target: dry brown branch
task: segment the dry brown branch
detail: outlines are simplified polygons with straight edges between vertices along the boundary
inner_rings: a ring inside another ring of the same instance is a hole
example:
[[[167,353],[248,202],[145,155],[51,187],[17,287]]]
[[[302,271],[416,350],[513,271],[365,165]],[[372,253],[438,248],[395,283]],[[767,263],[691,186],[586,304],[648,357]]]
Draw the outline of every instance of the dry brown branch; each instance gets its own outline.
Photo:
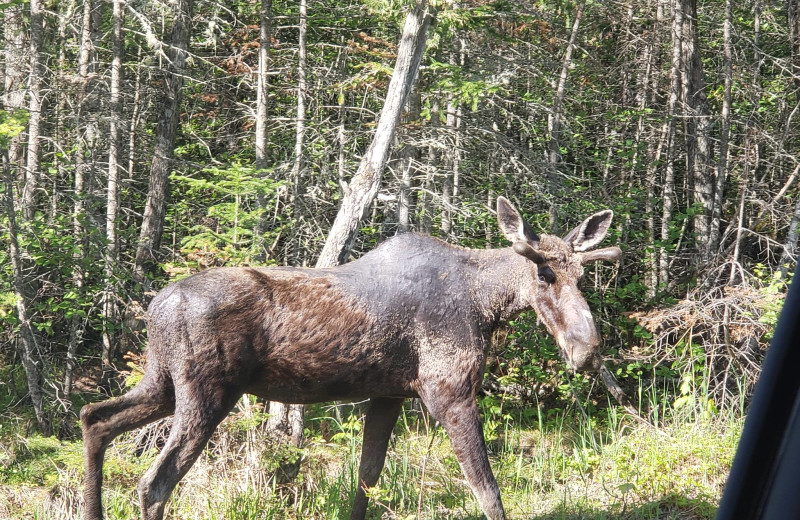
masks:
[[[635,346],[626,352],[626,358],[655,365],[662,364],[703,372],[709,383],[708,393],[718,407],[732,404],[739,394],[749,395],[760,374],[762,360],[768,345],[769,336],[772,329],[770,314],[779,310],[784,294],[748,285],[726,287],[707,292],[696,291],[683,300],[667,308],[630,314],[632,318],[653,336],[645,346]]]

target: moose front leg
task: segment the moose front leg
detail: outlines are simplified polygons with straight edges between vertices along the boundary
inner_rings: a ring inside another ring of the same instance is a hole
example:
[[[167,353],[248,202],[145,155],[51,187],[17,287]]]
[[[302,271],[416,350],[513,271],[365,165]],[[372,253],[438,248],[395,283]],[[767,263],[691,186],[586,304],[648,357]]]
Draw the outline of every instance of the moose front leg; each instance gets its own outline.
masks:
[[[491,469],[484,439],[482,426],[475,397],[470,396],[451,403],[438,402],[433,405],[426,403],[433,416],[443,425],[450,439],[454,451],[464,474],[485,515],[491,520],[502,520],[506,519],[499,488]]]
[[[404,398],[372,398],[366,414],[361,459],[359,469],[359,480],[350,520],[364,520],[367,507],[366,488],[374,486],[384,465],[387,448],[395,424],[402,408]]]

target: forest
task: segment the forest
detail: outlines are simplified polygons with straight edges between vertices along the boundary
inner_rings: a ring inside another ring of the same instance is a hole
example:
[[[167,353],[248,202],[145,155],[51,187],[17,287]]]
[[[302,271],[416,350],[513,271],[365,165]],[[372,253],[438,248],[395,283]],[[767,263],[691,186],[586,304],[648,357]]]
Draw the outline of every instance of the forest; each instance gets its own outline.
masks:
[[[171,282],[216,266],[333,266],[361,256],[395,234],[418,231],[467,248],[508,247],[495,216],[498,195],[511,199],[537,233],[563,236],[592,213],[611,208],[615,218],[604,245],[622,248],[621,261],[587,266],[581,287],[598,325],[606,367],[631,401],[622,407],[598,376],[570,372],[534,313],[523,314],[494,339],[479,400],[490,457],[510,518],[714,518],[756,381],[796,265],[800,199],[800,0],[535,0],[520,3],[503,0],[295,0],[173,0],[12,0],[0,3],[2,31],[0,114],[0,518],[71,519],[83,517],[80,407],[121,394],[141,380],[147,343],[145,309],[155,294]],[[348,518],[357,477],[363,402],[287,407],[245,396],[219,428],[197,464],[173,495],[167,517],[184,519]],[[442,430],[416,399],[400,415],[381,480],[370,492],[370,518],[483,518]],[[169,418],[119,437],[108,450],[104,498],[107,518],[140,518],[136,483],[164,444]]]

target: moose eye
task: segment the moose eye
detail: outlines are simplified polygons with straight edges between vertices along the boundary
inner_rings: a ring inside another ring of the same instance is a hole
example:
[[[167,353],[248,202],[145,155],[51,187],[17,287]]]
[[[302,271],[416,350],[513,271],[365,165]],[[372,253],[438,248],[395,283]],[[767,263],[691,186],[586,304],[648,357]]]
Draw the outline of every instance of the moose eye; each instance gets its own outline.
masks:
[[[538,280],[543,283],[551,284],[555,282],[555,275],[551,269],[547,266],[540,266],[538,269]]]

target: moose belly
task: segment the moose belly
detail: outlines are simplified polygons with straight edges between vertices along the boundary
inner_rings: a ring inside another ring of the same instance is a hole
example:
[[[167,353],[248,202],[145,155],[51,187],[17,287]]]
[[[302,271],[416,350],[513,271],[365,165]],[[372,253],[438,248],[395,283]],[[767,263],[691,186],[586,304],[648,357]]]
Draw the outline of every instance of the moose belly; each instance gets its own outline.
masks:
[[[415,397],[417,393],[413,389],[418,370],[416,360],[403,349],[382,350],[354,344],[352,347],[335,349],[295,348],[281,354],[280,349],[276,349],[253,375],[247,392],[271,400],[289,403],[310,403],[337,400],[351,400],[382,396]]]

